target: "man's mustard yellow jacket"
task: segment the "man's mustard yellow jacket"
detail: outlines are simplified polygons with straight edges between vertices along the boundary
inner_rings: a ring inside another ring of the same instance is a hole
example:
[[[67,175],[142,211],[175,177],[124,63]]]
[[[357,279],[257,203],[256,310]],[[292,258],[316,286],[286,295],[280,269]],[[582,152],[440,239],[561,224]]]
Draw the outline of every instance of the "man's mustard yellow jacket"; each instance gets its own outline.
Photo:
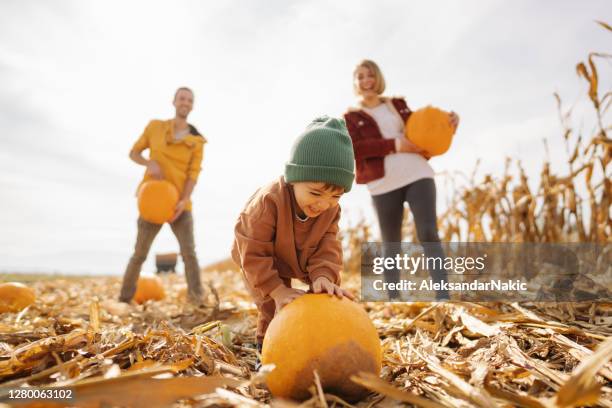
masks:
[[[180,195],[182,194],[187,178],[196,182],[200,172],[203,155],[203,147],[207,140],[190,124],[190,134],[179,140],[174,140],[174,119],[168,120],[153,120],[148,124],[143,133],[133,146],[131,151],[142,151],[149,148],[149,159],[154,160],[160,165],[165,179],[175,185]],[[152,178],[146,171],[140,184]],[[184,208],[190,212],[192,205],[190,200]]]

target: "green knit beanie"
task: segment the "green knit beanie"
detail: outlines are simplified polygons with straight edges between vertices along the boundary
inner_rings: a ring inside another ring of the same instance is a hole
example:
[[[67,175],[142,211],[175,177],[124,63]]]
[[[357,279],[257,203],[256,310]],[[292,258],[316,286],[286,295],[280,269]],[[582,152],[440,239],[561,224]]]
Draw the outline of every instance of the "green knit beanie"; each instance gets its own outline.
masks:
[[[285,167],[285,179],[287,183],[298,182],[323,182],[343,187],[345,192],[350,192],[354,178],[354,155],[352,143],[345,124],[344,120],[323,116],[314,120],[298,138],[292,148],[290,158]]]

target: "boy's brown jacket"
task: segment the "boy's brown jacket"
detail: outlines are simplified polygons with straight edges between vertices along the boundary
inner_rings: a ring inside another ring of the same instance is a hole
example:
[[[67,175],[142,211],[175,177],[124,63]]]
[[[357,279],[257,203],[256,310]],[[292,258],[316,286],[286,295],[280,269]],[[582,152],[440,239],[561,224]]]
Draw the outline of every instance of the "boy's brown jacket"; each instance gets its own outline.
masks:
[[[330,208],[314,219],[310,219],[303,224],[296,219],[294,198],[291,186],[281,176],[278,180],[257,190],[241,213],[235,227],[235,238],[232,250],[232,256],[235,262],[240,265],[250,289],[263,299],[284,282],[281,278],[294,278],[310,283],[320,276],[327,277],[330,281],[339,285],[342,266],[342,250],[341,243],[337,238],[340,207]]]

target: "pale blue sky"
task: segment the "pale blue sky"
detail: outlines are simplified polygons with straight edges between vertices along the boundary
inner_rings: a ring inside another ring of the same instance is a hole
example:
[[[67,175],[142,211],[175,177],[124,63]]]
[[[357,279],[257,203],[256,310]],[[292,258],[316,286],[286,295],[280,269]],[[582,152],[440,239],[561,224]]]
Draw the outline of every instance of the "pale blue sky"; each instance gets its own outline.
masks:
[[[552,155],[562,158],[561,130],[552,93],[557,90],[569,104],[579,101],[587,85],[575,75],[575,64],[591,51],[610,52],[610,35],[592,20],[612,21],[610,1],[287,1],[232,1],[216,2],[188,1],[2,1],[0,14],[0,271],[25,270],[121,274],[135,241],[137,209],[133,193],[144,169],[128,160],[129,149],[150,119],[172,117],[172,93],[181,84],[194,88],[197,99],[190,120],[208,139],[201,177],[193,197],[197,247],[202,265],[227,256],[231,244],[234,220],[254,189],[280,175],[292,142],[311,119],[322,113],[339,116],[354,102],[351,73],[356,62],[367,57],[378,62],[387,78],[388,94],[405,96],[410,106],[416,109],[429,103],[457,111],[463,119],[450,152],[431,161],[436,172],[471,171],[477,159],[482,158],[482,170],[499,173],[506,155],[522,158],[532,178],[539,172],[543,155],[542,138],[550,138]],[[369,195],[362,185],[341,199],[346,219],[356,220],[361,213],[374,223]],[[164,227],[151,252],[176,251],[178,246],[168,227]],[[586,104],[578,103],[576,110],[586,110]],[[150,259],[144,270],[154,268]]]

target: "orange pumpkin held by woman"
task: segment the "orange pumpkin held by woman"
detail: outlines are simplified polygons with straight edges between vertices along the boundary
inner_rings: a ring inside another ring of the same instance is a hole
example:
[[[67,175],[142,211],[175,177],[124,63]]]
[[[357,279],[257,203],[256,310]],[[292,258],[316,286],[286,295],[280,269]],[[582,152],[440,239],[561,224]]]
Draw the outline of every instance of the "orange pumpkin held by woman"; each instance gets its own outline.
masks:
[[[35,291],[22,283],[12,282],[0,284],[0,313],[13,312],[18,312],[35,302],[36,298]]]
[[[440,155],[446,152],[449,148],[451,144],[455,130],[450,122],[450,115],[446,112],[432,106],[428,106],[413,112],[409,117],[405,129],[405,135],[414,144],[423,149],[432,156]]]
[[[179,200],[179,195],[175,186],[171,183],[165,180],[150,180],[143,183],[140,187],[138,193],[138,207],[141,217],[146,221],[156,224],[162,224],[172,219],[177,204]]]
[[[282,309],[274,318],[268,327],[263,343],[262,364],[274,364],[275,368],[266,378],[267,385],[274,396],[302,400],[311,396],[308,390],[314,383],[313,369],[317,371],[324,391],[335,394],[349,401],[355,401],[367,395],[368,391],[350,380],[351,376],[363,371],[379,375],[381,369],[382,355],[380,341],[375,327],[361,305],[345,298],[340,299],[326,294],[306,294],[293,301]]]
[[[136,291],[133,299],[136,303],[141,304],[149,300],[159,301],[165,298],[165,292],[162,281],[158,277],[150,276],[141,276],[138,281]]]

